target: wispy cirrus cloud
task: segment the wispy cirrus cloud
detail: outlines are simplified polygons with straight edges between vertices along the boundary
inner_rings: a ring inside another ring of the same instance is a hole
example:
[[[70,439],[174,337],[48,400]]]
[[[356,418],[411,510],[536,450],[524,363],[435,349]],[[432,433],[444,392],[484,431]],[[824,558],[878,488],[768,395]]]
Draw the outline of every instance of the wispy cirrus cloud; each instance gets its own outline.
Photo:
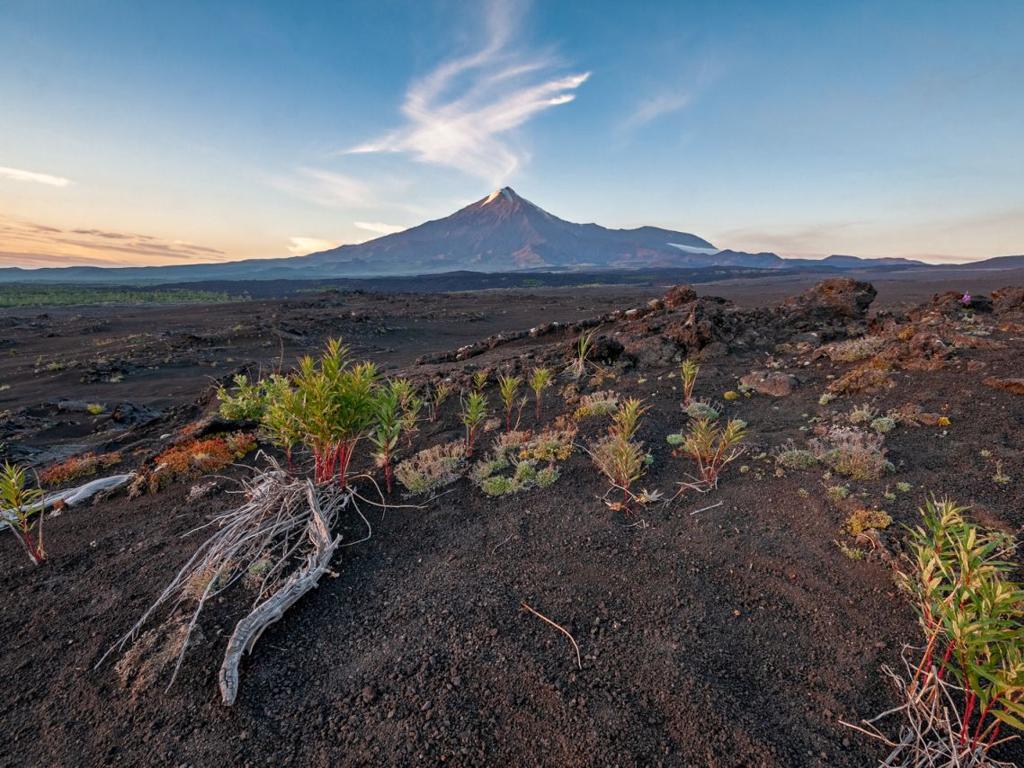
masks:
[[[576,91],[589,77],[589,72],[565,73],[551,55],[532,53],[514,46],[514,38],[519,26],[513,6],[508,2],[494,2],[487,6],[483,34],[484,43],[478,50],[444,61],[409,86],[402,107],[407,124],[378,138],[345,150],[346,154],[389,153],[407,153],[420,162],[453,168],[497,186],[523,164],[525,154],[510,141],[512,132],[545,110],[574,101]]]
[[[662,93],[643,99],[629,115],[620,123],[619,128],[621,132],[630,132],[650,123],[661,117],[678,111],[689,105],[692,99],[691,94],[687,91]]]
[[[142,234],[94,229],[65,229],[17,219],[0,217],[0,239],[3,249],[0,253],[0,266],[18,266],[29,267],[57,265],[86,265],[109,266],[149,264],[172,264],[176,263],[224,260],[228,256],[221,250],[181,240],[171,240]]]
[[[300,168],[292,175],[271,178],[270,183],[278,189],[305,200],[327,208],[358,208],[374,206],[377,201],[377,195],[366,183],[352,176],[322,169],[312,168]]]
[[[4,179],[22,182],[26,182],[42,184],[55,187],[67,187],[72,183],[70,179],[54,175],[26,170],[0,166],[0,179]]]

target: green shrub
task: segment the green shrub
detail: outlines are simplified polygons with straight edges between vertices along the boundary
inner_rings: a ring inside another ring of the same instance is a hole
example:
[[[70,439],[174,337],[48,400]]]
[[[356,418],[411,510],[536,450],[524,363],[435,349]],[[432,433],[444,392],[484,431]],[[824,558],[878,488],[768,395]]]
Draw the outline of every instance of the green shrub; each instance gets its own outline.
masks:
[[[262,382],[250,382],[248,376],[239,373],[232,380],[234,387],[230,390],[222,385],[218,387],[217,394],[219,402],[219,413],[222,418],[232,421],[259,421],[263,415],[266,407],[266,393]]]
[[[785,469],[792,470],[806,470],[817,466],[818,460],[811,451],[803,449],[790,448],[777,453],[776,460],[777,465]]]
[[[619,404],[618,395],[612,391],[599,391],[582,396],[573,416],[576,421],[580,421],[586,418],[598,416],[607,416],[615,412]]]
[[[41,490],[28,485],[26,473],[21,467],[5,462],[0,471],[0,509],[4,514],[0,516],[0,525],[5,525],[12,531],[33,564],[38,565],[46,560],[43,531],[43,512],[40,505],[43,495]]]
[[[459,478],[466,459],[465,444],[460,441],[430,447],[397,464],[394,470],[395,478],[410,492],[416,494],[429,493],[454,482]]]
[[[896,425],[896,421],[892,418],[888,416],[876,417],[871,421],[870,426],[877,434],[886,434],[892,431]]]
[[[978,526],[964,518],[965,509],[948,500],[931,500],[921,509],[922,523],[911,532],[909,543],[913,567],[901,575],[901,583],[915,607],[924,636],[925,646],[919,666],[907,689],[916,701],[931,701],[933,696],[942,696],[943,705],[959,706],[948,740],[957,743],[963,754],[986,753],[998,739],[1002,725],[1024,731],[1024,585],[1014,580],[1017,568],[1012,559],[1016,543],[1010,535]]]
[[[718,419],[720,415],[720,411],[708,403],[701,401],[692,401],[684,408],[684,412],[692,419],[697,420],[705,419],[713,421]]]
[[[887,472],[893,471],[893,465],[885,459],[886,452],[882,444],[882,436],[868,433],[852,428],[838,427],[832,429],[826,436],[811,441],[811,449],[816,457],[835,471],[856,480],[870,480],[877,479]]]

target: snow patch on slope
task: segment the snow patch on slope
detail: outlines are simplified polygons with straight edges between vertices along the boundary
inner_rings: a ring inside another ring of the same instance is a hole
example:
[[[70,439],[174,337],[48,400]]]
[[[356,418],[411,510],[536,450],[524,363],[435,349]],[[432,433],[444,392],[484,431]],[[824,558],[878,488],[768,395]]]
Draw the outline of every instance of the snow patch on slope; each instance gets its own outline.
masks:
[[[692,246],[669,242],[667,245],[688,253],[709,254],[715,254],[719,252],[719,249],[715,248]]]

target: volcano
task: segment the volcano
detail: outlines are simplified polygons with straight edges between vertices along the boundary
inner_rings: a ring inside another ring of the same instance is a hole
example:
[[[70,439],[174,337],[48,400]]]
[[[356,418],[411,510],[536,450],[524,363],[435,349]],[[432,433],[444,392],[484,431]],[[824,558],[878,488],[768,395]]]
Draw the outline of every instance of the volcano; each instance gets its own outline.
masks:
[[[660,267],[699,267],[726,264],[731,266],[782,267],[785,262],[773,254],[730,254],[720,259],[716,246],[695,234],[652,227],[613,230],[593,223],[578,224],[557,217],[517,194],[511,187],[504,187],[446,217],[357,245],[348,245],[290,260],[295,268],[316,264],[332,274],[421,274],[462,270],[505,272],[532,269],[622,269]]]

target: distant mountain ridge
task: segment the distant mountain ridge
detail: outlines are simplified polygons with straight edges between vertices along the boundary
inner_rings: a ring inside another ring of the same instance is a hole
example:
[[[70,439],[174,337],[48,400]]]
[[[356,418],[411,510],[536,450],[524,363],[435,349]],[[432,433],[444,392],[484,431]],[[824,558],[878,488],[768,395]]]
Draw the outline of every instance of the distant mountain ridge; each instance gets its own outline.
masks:
[[[247,260],[234,262],[154,267],[74,267],[34,269],[0,268],[0,282],[138,283],[379,277],[423,275],[468,271],[483,273],[602,271],[607,270],[731,268],[769,270],[792,269],[846,270],[878,268],[891,269],[956,269],[902,258],[871,259],[837,254],[821,260],[785,259],[771,252],[750,253],[720,248],[692,233],[647,226],[630,229],[611,229],[593,223],[577,224],[557,217],[517,194],[511,187],[504,187],[450,215],[359,244],[346,245],[305,256]],[[1024,256],[1005,256],[972,263],[973,268],[1007,269],[1024,266]]]

